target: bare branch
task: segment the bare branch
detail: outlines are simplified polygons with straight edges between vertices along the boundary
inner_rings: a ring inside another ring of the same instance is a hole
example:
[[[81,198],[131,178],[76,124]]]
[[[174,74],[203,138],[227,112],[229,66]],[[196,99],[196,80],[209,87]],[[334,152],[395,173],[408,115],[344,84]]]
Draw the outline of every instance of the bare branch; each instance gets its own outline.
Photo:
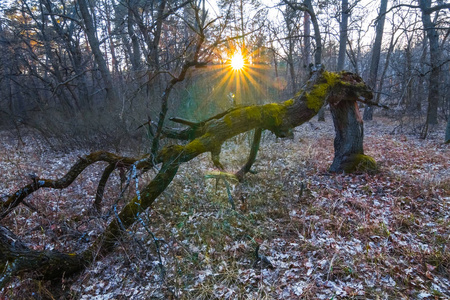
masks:
[[[57,180],[37,178],[33,180],[33,182],[18,190],[12,195],[0,207],[0,219],[4,218],[28,196],[41,188],[63,189],[69,186],[83,171],[87,167],[97,162],[102,161],[117,165],[125,166],[129,166],[137,162],[139,162],[138,168],[151,167],[151,163],[144,160],[143,159],[149,156],[145,156],[138,158],[133,158],[123,157],[104,151],[98,151],[90,154],[84,157],[80,157],[78,162],[74,164],[70,170],[62,177]]]

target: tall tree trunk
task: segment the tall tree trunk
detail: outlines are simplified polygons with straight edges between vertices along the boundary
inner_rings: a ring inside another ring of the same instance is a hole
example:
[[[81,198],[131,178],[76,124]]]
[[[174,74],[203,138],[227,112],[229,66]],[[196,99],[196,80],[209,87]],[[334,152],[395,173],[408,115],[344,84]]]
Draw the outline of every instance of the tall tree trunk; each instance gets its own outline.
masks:
[[[317,17],[316,16],[312,5],[311,0],[305,0],[304,3],[306,7],[313,25],[314,34],[314,38],[316,43],[316,49],[314,57],[316,67],[322,64],[322,43],[320,29],[318,23]]]
[[[337,67],[337,71],[342,71],[345,66],[346,50],[348,35],[348,23],[349,13],[348,0],[342,0],[342,9],[341,16],[342,14],[340,25],[340,32],[339,49]],[[318,114],[318,121],[325,121],[325,107],[322,107]],[[329,108],[332,109],[334,108]]]
[[[106,62],[100,49],[99,41],[98,41],[95,28],[91,14],[90,14],[87,2],[85,2],[89,0],[77,0],[78,3],[83,20],[84,20],[85,30],[92,53],[93,52],[95,60],[97,64],[103,80],[104,82],[108,100],[107,107],[111,104],[119,104],[119,98],[117,92],[114,87],[114,83],[110,71],[107,66]]]
[[[310,67],[309,66],[311,62],[311,57],[310,52],[311,54],[310,28],[310,16],[308,12],[304,12],[304,58],[304,62],[306,67]]]
[[[413,88],[415,85],[415,79],[413,75],[412,56],[412,50],[410,46],[408,46],[406,51],[407,67],[406,65],[407,70],[406,74],[407,74],[406,82],[407,82],[405,94],[406,107],[408,111],[413,112],[415,108],[413,104]]]
[[[398,36],[396,40],[394,35],[393,33],[391,36],[389,47],[386,56],[383,69],[380,78],[378,86],[378,90],[381,91],[383,90],[384,81],[387,73],[390,62],[390,59],[394,50],[396,44],[398,40]],[[375,102],[378,103],[380,102],[380,97],[381,93],[377,93],[376,95]]]
[[[446,144],[450,143],[450,117],[449,115],[447,122],[447,129],[445,131],[445,142]]]
[[[425,32],[423,36],[422,43],[423,47],[422,52],[420,59],[420,65],[419,69],[420,75],[418,78],[417,89],[417,93],[415,101],[416,110],[420,116],[422,109],[422,105],[423,99],[425,99],[424,84],[425,86],[425,77],[421,74],[425,74],[426,72],[425,68],[426,68],[427,63],[426,61],[428,49],[427,44],[427,38]]]
[[[381,52],[382,40],[384,29],[385,18],[387,7],[388,0],[381,0],[380,6],[380,10],[376,30],[376,34],[375,41],[373,45],[372,55],[368,81],[367,82],[368,85],[375,90],[377,85],[377,80],[378,70]],[[363,118],[365,120],[373,120],[373,106],[366,105]]]
[[[109,46],[111,55],[111,59],[112,67],[116,75],[119,74],[118,64],[117,61],[114,42],[112,37],[111,22],[111,10],[110,12],[111,7],[106,3],[105,3],[106,23],[108,35]]]
[[[287,35],[288,33],[287,40],[287,60],[286,60],[288,68],[288,72],[290,77],[291,92],[293,96],[297,91],[296,77],[295,70],[294,60],[295,40],[294,42],[295,36],[295,25],[294,25],[296,14],[296,10],[286,6],[286,10],[284,18],[287,26]]]
[[[315,58],[315,64],[316,66],[321,65],[322,61],[322,43],[320,31],[318,24],[317,18],[313,9],[312,4],[310,0],[306,1],[305,0],[305,4],[309,10],[310,18],[311,16],[311,21],[313,24],[314,35],[316,44],[316,50],[314,60]],[[324,114],[324,107],[323,107],[319,110],[318,115],[318,120],[321,121],[325,121]]]
[[[156,28],[154,33],[154,37],[150,50],[150,55],[152,60],[151,62],[155,71],[158,72],[160,69],[159,54],[160,56],[159,49],[159,44],[161,36],[163,20],[164,20],[163,15],[167,1],[165,0],[161,0],[157,10],[156,21]]]
[[[130,59],[132,66],[133,71],[137,71],[139,69],[140,65],[140,50],[138,38],[134,29],[135,19],[134,15],[131,9],[129,7],[128,12],[128,18],[127,25],[128,35],[130,36],[131,40],[132,47],[132,51],[130,54]]]
[[[337,71],[341,71],[344,69],[345,65],[346,50],[348,35],[348,23],[349,13],[348,0],[342,0],[342,16],[340,24],[340,28],[339,49],[337,67]]]
[[[291,46],[289,46],[290,48],[289,52],[291,53],[288,56],[288,63],[289,71],[291,79],[292,87],[292,95],[294,95],[297,91],[296,78],[295,74],[295,70],[293,58],[293,54],[291,52]]]
[[[428,100],[427,120],[427,124],[437,124],[438,120],[437,116],[439,99],[440,91],[439,87],[440,73],[440,64],[441,50],[439,46],[439,35],[431,18],[430,14],[431,0],[419,0],[419,5],[421,10],[423,26],[428,38],[430,47],[430,60],[431,70],[429,79]],[[422,134],[422,138],[426,137],[427,134],[425,130]]]
[[[287,55],[288,60],[287,62],[288,64],[291,81],[292,95],[294,95],[297,91],[296,77],[294,63],[294,46],[295,48],[293,34],[294,36],[294,24],[291,23],[288,27],[288,32],[289,36],[288,43],[288,57]],[[288,14],[288,19],[292,19],[290,20],[293,21],[295,15],[295,11],[292,11],[292,13],[290,17]]]
[[[445,137],[445,143],[450,143],[450,117],[449,115],[447,122],[446,132]]]

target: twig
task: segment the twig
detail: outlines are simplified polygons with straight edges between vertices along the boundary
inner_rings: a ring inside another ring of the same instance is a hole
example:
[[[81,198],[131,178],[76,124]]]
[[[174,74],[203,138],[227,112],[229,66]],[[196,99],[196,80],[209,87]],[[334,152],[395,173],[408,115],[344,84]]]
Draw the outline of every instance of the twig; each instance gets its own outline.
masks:
[[[387,106],[382,104],[369,100],[361,98],[359,98],[358,101],[364,103],[368,105],[380,107],[386,109],[391,109]]]
[[[329,279],[329,277],[332,270],[333,264],[334,261],[337,255],[337,251],[333,256],[330,262],[330,263],[327,275],[327,282]]]

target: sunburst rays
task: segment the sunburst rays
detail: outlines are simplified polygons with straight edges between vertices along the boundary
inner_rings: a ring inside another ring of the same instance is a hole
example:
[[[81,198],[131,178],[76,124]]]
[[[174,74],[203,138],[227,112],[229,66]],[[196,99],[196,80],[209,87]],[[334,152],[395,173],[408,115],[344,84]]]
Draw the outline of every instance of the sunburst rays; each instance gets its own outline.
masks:
[[[273,101],[269,95],[269,90],[275,88],[275,83],[273,71],[270,67],[269,57],[260,49],[251,52],[245,49],[239,49],[232,46],[234,45],[228,45],[227,49],[223,49],[218,53],[216,53],[216,57],[204,72],[202,76],[208,84],[203,88],[207,88],[206,95],[201,102],[197,102],[197,111],[211,111],[211,113],[217,113],[236,105],[244,105],[262,104],[268,101]],[[201,115],[196,117],[201,119]]]

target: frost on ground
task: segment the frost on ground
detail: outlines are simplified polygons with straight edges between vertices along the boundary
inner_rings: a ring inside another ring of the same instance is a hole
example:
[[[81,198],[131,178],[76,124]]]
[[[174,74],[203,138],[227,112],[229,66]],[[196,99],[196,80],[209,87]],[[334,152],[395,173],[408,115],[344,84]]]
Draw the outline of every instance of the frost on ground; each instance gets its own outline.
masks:
[[[58,283],[44,283],[25,277],[16,279],[11,285],[0,292],[0,298],[11,299],[57,296],[66,299],[201,299],[205,298],[238,299],[450,299],[450,193],[449,146],[441,143],[443,132],[439,130],[427,140],[420,140],[413,136],[396,133],[391,135],[395,124],[384,118],[366,124],[365,151],[379,162],[380,170],[375,174],[338,175],[326,173],[333,157],[333,126],[329,123],[309,122],[296,129],[294,140],[277,140],[269,134],[265,134],[254,170],[242,184],[204,177],[213,168],[208,155],[204,155],[182,166],[174,181],[153,206],[129,232],[124,233],[114,254],[97,260],[83,273]],[[92,209],[97,184],[104,165],[90,167],[68,188],[62,191],[41,189],[2,222],[36,250],[55,249],[66,252],[81,251],[93,241],[115,215],[114,206],[119,210],[124,201],[116,202],[121,189],[119,176],[115,173],[106,188],[104,208],[100,217],[93,214]],[[23,139],[24,145],[3,131],[0,152],[0,197],[4,197],[30,181],[30,174],[51,178],[62,176],[76,159],[89,151],[62,153],[49,150],[31,135]],[[228,170],[236,170],[245,162],[250,138],[244,134],[226,145],[221,160]],[[141,176],[137,185],[141,187],[155,174],[150,172]],[[135,193],[134,181],[126,195],[131,196]],[[230,200],[235,204],[236,210],[231,209]]]

